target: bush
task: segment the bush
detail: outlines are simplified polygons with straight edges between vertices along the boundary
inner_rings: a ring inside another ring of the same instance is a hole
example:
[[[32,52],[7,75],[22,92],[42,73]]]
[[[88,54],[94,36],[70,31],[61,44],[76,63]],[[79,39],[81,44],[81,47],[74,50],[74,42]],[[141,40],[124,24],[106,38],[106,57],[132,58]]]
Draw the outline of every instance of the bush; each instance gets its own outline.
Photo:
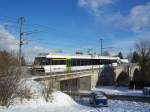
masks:
[[[33,92],[31,92],[31,88],[27,87],[27,86],[25,86],[21,88],[21,87],[19,87],[20,85],[18,86],[17,90],[16,90],[15,97],[17,97],[20,98],[21,103],[23,101],[23,99],[27,99],[30,100],[32,97],[34,93]],[[23,85],[23,83],[21,83],[21,85]],[[20,84],[20,83],[19,83]]]
[[[11,53],[10,53],[6,51],[0,51],[0,105],[4,106],[8,106],[7,107],[12,103],[12,99],[15,97],[15,93],[18,85],[18,83],[20,79],[20,71],[17,66],[18,66],[18,61],[16,56]]]
[[[10,77],[6,77],[0,78],[0,105],[2,106],[6,106],[7,107],[12,104],[12,102],[15,97],[15,93],[17,89],[18,85],[19,78],[17,77],[19,76],[14,76],[16,75]]]
[[[50,82],[49,80],[45,86],[45,88],[43,92],[43,96],[48,103],[48,101],[52,102],[53,99],[52,92],[56,90],[57,88],[58,90],[57,85],[57,83],[55,79],[51,79]],[[46,82],[45,81],[45,83],[46,83]]]

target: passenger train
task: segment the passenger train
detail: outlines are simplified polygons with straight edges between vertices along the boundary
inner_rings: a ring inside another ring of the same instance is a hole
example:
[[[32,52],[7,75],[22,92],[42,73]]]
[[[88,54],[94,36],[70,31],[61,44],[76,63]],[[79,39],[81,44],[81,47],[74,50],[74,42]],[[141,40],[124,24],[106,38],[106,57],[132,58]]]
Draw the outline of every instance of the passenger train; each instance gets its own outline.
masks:
[[[118,57],[103,56],[89,55],[67,55],[49,54],[41,54],[35,58],[33,66],[33,70],[39,72],[49,73],[62,72],[80,71],[94,69],[98,69],[104,66],[105,65],[117,66],[118,63],[120,58]]]

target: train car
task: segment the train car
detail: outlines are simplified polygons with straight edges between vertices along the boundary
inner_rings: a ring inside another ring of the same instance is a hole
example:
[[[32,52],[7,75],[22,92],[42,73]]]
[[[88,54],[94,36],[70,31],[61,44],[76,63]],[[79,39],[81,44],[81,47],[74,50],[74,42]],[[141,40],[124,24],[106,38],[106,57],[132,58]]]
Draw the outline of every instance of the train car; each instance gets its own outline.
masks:
[[[80,71],[94,69],[98,69],[104,66],[104,65],[108,65],[117,66],[118,60],[121,58],[117,57],[102,56],[98,56],[94,55],[93,56],[89,55],[66,55],[50,54],[41,54],[35,58],[33,68],[35,71],[48,73],[63,72]]]

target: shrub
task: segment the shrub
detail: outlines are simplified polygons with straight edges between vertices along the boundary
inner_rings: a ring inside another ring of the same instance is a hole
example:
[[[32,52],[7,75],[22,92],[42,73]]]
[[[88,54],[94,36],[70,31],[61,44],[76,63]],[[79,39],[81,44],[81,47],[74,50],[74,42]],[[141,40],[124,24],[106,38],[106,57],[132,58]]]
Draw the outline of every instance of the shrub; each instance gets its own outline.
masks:
[[[16,75],[9,77],[4,77],[2,78],[1,76],[0,81],[0,105],[8,107],[11,103],[12,105],[12,102],[15,97],[15,93],[17,89],[18,85],[19,78],[17,77],[19,76],[14,76]]]
[[[18,68],[18,61],[16,56],[11,53],[10,53],[6,51],[0,51],[0,105],[4,106],[8,106],[7,107],[12,103],[12,99],[15,97],[15,93],[18,85],[18,83],[20,79],[20,70]]]
[[[53,100],[52,92],[56,90],[57,88],[58,90],[57,85],[57,83],[55,79],[51,79],[50,82],[49,80],[45,86],[45,88],[43,92],[43,96],[48,103],[48,101],[52,102]]]

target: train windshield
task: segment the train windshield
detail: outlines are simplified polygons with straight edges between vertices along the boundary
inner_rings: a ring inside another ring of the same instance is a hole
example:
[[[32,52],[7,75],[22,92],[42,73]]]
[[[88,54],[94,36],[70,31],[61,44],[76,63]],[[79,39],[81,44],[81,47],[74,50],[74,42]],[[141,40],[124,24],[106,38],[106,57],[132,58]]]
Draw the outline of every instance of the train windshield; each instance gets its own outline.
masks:
[[[45,57],[36,57],[34,61],[34,65],[47,65],[48,63],[48,59]]]

